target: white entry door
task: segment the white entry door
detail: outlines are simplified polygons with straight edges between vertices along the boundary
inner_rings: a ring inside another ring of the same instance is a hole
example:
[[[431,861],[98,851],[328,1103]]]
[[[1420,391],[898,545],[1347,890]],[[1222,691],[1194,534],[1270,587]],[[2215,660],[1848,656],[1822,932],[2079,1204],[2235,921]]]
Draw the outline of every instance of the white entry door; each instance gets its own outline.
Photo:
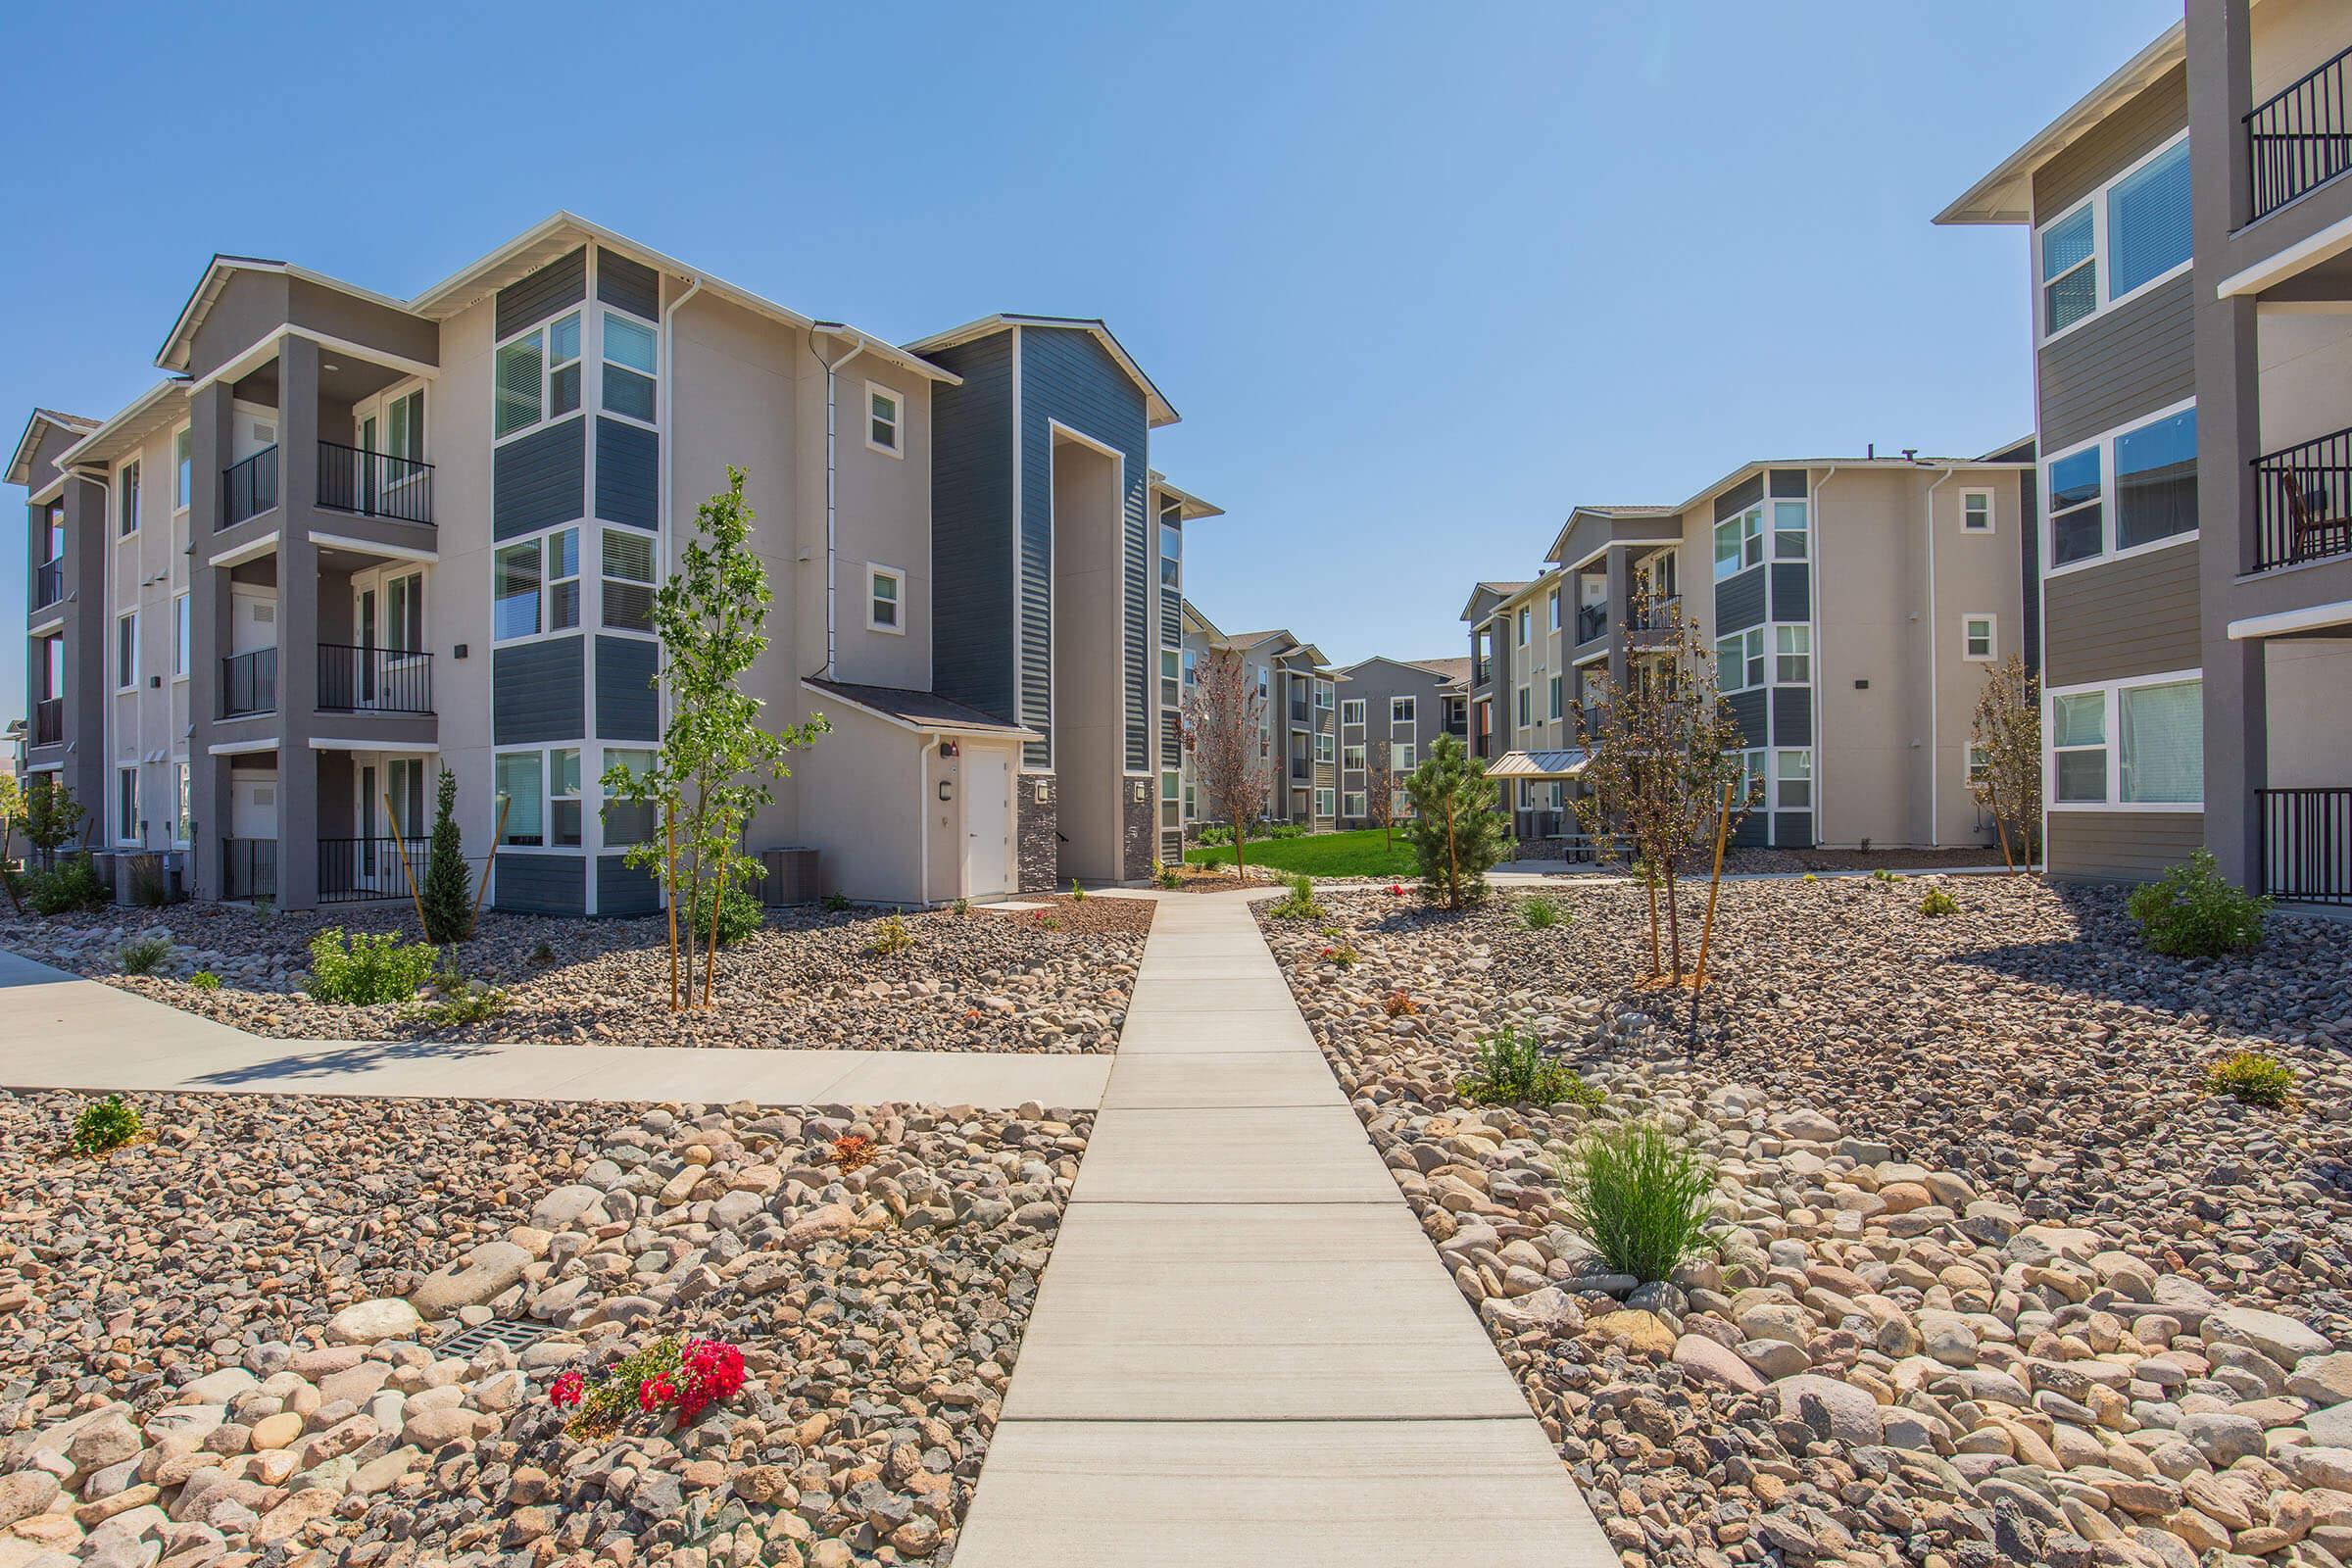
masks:
[[[965,754],[961,769],[964,822],[967,836],[964,867],[966,896],[983,897],[1011,892],[1010,758],[1003,754]]]

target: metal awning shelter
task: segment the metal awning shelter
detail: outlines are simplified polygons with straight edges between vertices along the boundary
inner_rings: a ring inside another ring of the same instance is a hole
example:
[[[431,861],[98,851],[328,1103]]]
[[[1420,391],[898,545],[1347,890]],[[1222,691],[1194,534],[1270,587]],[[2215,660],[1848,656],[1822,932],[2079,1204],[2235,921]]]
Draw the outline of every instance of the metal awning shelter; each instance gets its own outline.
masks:
[[[1571,779],[1580,776],[1590,761],[1590,755],[1582,750],[1509,751],[1488,769],[1488,778],[1541,780]]]

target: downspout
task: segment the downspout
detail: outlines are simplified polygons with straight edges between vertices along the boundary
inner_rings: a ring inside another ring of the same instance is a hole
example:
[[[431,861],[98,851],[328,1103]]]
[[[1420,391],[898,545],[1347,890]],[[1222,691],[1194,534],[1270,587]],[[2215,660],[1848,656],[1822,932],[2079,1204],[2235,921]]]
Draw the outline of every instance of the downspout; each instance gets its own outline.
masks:
[[[1924,513],[1924,538],[1927,555],[1929,684],[1930,849],[1940,848],[1939,813],[1940,759],[1938,753],[1939,731],[1937,644],[1940,632],[1936,602],[1936,556],[1933,516],[1935,492],[1954,475],[1957,469],[1945,465],[1941,476],[1928,488]]]
[[[1825,621],[1820,595],[1820,559],[1826,541],[1819,496],[1840,467],[1834,462],[1813,485],[1807,562],[1812,639],[1811,677],[1812,696],[1813,802],[1813,835],[1816,845],[1822,842],[1827,801],[1825,666],[1822,632]]]
[[[933,737],[926,733],[917,732],[917,764],[914,770],[918,788],[918,813],[917,908],[927,908],[931,906],[928,893],[928,821],[932,793],[927,778],[927,763]]]
[[[835,678],[837,643],[837,381],[838,371],[864,351],[863,340],[853,337],[850,348],[837,360],[825,361],[815,348],[815,336],[820,333],[830,336],[847,330],[845,322],[812,322],[809,351],[824,367],[826,382],[825,466],[825,553],[824,597],[825,654],[822,678]]]

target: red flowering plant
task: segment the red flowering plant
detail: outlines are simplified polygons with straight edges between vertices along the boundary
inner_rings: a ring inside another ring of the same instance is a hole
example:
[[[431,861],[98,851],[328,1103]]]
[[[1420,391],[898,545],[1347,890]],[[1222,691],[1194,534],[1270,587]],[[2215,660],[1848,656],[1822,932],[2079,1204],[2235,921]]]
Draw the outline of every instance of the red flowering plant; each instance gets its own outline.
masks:
[[[1393,883],[1388,887],[1387,892],[1390,897],[1401,898],[1406,895],[1406,890],[1400,883]]]
[[[672,1411],[679,1426],[691,1424],[710,1406],[740,1393],[748,1379],[742,1350],[723,1342],[699,1338],[682,1341],[665,1337],[618,1363],[590,1389],[582,1372],[567,1371],[551,1386],[548,1398],[556,1408],[576,1409],[565,1430],[576,1438],[602,1438],[617,1430],[633,1403],[639,1413],[658,1417]]]

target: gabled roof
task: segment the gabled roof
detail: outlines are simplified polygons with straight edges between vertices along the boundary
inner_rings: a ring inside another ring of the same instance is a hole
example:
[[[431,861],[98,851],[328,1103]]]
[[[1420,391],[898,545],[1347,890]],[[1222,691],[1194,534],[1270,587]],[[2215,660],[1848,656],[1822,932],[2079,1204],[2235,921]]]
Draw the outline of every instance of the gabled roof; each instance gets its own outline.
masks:
[[[1224,635],[1189,597],[1180,601],[1187,630],[1196,630],[1207,641],[1213,645],[1222,645],[1226,640]]]
[[[154,362],[158,368],[177,372],[187,370],[190,344],[200,323],[237,271],[277,273],[398,312],[410,309],[403,302],[282,261],[216,253],[176,318]]]
[[[898,725],[927,733],[1001,736],[1008,738],[1044,739],[1033,731],[931,692],[804,677],[802,684],[812,692],[836,699]]]
[[[78,441],[60,455],[60,466],[108,460],[147,437],[158,425],[176,418],[179,411],[175,401],[191,383],[185,376],[171,376],[152,385],[129,404],[82,435]]]
[[[7,470],[7,482],[32,489],[44,488],[51,480],[47,475],[36,476],[30,471],[34,454],[43,427],[50,427],[77,440],[97,428],[100,421],[87,417],[37,407],[32,412],[13,455]]]
[[[1528,584],[1524,581],[1482,580],[1475,584],[1472,592],[1461,612],[1460,618],[1466,621],[1482,619],[1495,605],[1507,600],[1526,588]],[[1482,611],[1481,599],[1489,601]]]
[[[1339,667],[1333,673],[1345,677],[1351,676],[1353,672],[1375,663],[1384,663],[1394,667],[1435,677],[1443,684],[1466,683],[1471,662],[1467,657],[1420,661],[1399,659],[1387,656],[1374,656]]]
[[[1083,330],[1092,335],[1145,395],[1148,423],[1154,428],[1178,422],[1181,417],[1107,327],[1103,319],[999,313],[904,345],[910,353],[927,354],[958,346],[1014,326],[1033,326]]]

